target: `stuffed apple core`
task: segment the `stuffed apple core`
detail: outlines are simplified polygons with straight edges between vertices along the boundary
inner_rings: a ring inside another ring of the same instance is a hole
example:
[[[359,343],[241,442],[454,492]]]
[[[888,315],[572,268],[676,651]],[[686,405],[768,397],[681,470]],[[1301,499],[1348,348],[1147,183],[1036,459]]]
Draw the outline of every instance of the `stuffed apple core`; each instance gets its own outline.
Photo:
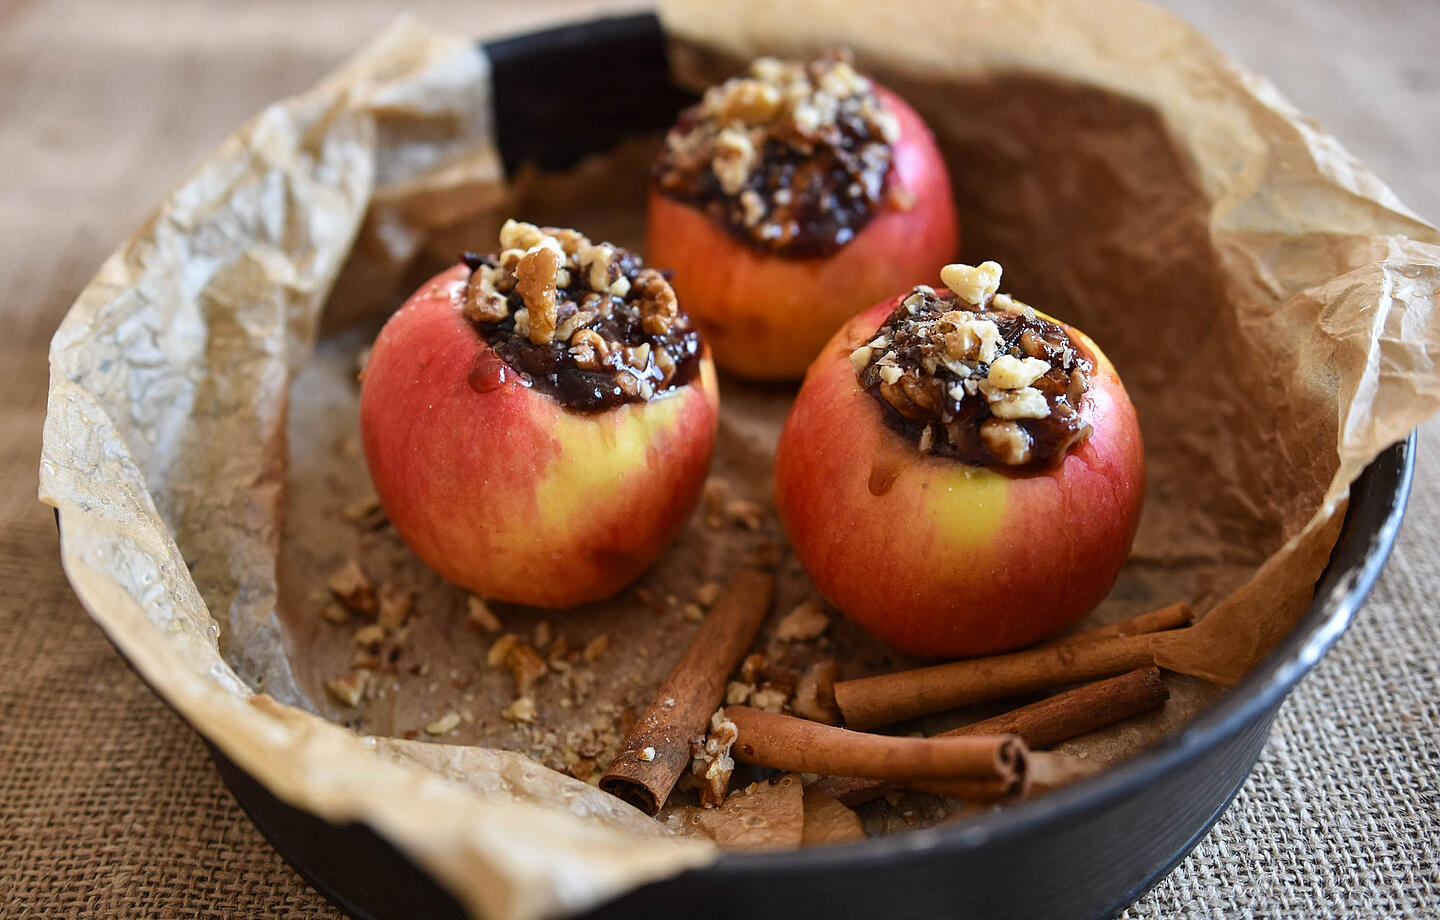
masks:
[[[861,386],[881,403],[887,424],[910,438],[921,452],[954,458],[972,465],[1016,469],[1052,467],[1093,432],[1080,408],[1095,371],[1094,358],[1061,325],[1046,318],[1027,305],[997,291],[1001,268],[992,261],[979,266],[947,265],[940,274],[951,289],[939,291],[921,284],[899,302],[872,339],[849,354]]]
[[[603,410],[626,402],[643,402],[694,379],[700,365],[700,337],[663,273],[644,266],[633,253],[609,243],[594,243],[575,230],[547,227],[509,220],[500,232],[501,251],[484,256],[467,253],[464,260],[472,272],[465,294],[464,316],[476,325],[495,354],[527,383],[551,395],[568,408],[580,411]]]

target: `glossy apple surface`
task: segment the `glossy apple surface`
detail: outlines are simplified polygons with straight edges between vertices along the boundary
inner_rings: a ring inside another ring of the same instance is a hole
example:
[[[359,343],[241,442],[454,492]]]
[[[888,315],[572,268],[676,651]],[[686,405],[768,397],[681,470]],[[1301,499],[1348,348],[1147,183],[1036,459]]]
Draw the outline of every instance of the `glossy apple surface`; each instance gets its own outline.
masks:
[[[626,404],[590,415],[569,411],[541,390],[529,386],[495,354],[460,309],[469,270],[460,264],[429,281],[389,320],[375,342],[363,375],[360,426],[367,462],[381,502],[400,535],[424,562],[445,578],[486,597],[552,609],[610,597],[652,563],[684,523],[700,494],[712,451],[719,403],[714,371],[707,356],[693,381],[644,403]]]
[[[871,338],[899,301],[895,297],[859,314],[836,334],[811,366],[784,427],[776,458],[777,506],[797,556],[821,592],[847,616],[888,645],[922,656],[955,657],[994,653],[1030,644],[1060,631],[1097,605],[1113,585],[1134,537],[1143,500],[1144,458],[1137,418],[1123,386],[1107,358],[1085,335],[1067,327],[1072,339],[1088,350],[1096,365],[1090,390],[1081,401],[1081,415],[1094,427],[1091,437],[1051,470],[1010,475],[919,452],[915,444],[884,424],[880,403],[859,386],[848,353]]]
[[[952,261],[959,249],[959,232],[948,173],[930,131],[918,114],[896,95],[877,85],[874,92],[899,121],[900,135],[893,148],[887,183],[908,193],[914,203],[906,210],[889,200],[849,243],[824,258],[792,258],[763,252],[736,238],[698,208],[660,194],[652,185],[648,202],[646,259],[652,264],[665,265],[674,270],[672,283],[680,299],[705,336],[722,368],[753,379],[797,379],[835,330],[859,310],[922,278],[934,281],[935,267]]]

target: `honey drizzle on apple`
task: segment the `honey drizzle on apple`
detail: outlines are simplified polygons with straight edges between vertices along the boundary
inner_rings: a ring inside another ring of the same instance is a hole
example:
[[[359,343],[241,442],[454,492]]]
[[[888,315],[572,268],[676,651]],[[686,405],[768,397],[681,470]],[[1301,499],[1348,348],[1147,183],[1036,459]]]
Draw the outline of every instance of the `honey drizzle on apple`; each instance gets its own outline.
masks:
[[[846,56],[835,54],[803,65],[763,57],[753,62],[748,73],[711,88],[700,103],[680,114],[652,171],[660,193],[700,208],[735,237],[761,251],[794,258],[826,256],[849,242],[876,214],[890,195],[903,204],[904,193],[886,187],[899,124],[875,95],[871,81],[857,73]]]
[[[464,259],[471,272],[461,309],[490,346],[478,353],[467,382],[479,393],[497,389],[513,376],[548,393],[568,409],[596,413],[622,404],[644,402],[692,382],[699,370],[701,339],[661,273],[645,267],[634,254],[608,243],[595,244],[573,230],[536,226],[511,220],[501,229],[501,253],[489,257],[466,252]]]
[[[1094,361],[1061,325],[1039,316],[1029,306],[997,292],[1001,268],[991,261],[978,266],[950,265],[941,271],[949,292],[918,285],[899,303],[867,343],[851,351],[851,359],[859,384],[879,402],[886,425],[910,439],[921,452],[951,458],[971,465],[1017,472],[1053,467],[1092,433],[1080,410],[1094,371]],[[870,490],[876,493],[878,468],[870,476]]]

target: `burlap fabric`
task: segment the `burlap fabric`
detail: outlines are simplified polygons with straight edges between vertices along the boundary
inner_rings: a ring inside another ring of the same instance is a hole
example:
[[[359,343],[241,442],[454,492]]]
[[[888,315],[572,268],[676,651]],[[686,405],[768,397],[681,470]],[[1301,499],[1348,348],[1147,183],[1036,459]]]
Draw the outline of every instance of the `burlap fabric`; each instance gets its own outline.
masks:
[[[0,4],[0,258],[5,327],[0,343],[0,567],[7,589],[0,605],[0,917],[331,917],[335,912],[271,851],[222,786],[198,740],[126,668],[72,598],[57,562],[53,518],[33,499],[49,337],[60,315],[108,251],[204,152],[266,101],[304,87],[385,24],[395,7],[382,1],[230,4],[141,0],[119,10],[96,3]],[[1177,871],[1131,909],[1130,917],[1295,916],[1391,917],[1440,914],[1440,686],[1440,623],[1431,606],[1440,589],[1440,423],[1423,430],[1415,493],[1397,551],[1360,620],[1286,704],[1259,766],[1230,811]],[[1257,0],[1228,9],[1188,1],[1176,4],[1241,59],[1269,75],[1395,185],[1403,198],[1432,221],[1440,212],[1432,152],[1440,148],[1440,114],[1432,104],[1439,77],[1440,12],[1427,0],[1391,4],[1362,18],[1344,1]],[[436,3],[405,6],[442,27],[491,35],[582,15],[590,6],[572,2]]]

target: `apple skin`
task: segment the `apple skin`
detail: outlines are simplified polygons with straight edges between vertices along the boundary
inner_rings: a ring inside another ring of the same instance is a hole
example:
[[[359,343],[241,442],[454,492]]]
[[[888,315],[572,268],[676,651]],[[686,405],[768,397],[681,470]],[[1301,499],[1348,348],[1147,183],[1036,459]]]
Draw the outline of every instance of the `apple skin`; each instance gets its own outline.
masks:
[[[644,403],[626,404],[594,414],[571,413],[546,394],[528,386],[496,355],[460,310],[469,269],[459,264],[428,281],[382,328],[365,369],[361,397],[361,435],[371,476],[389,519],[412,550],[439,575],[483,597],[547,608],[563,608],[612,596],[649,566],[681,528],[699,498],[710,460],[717,422],[718,392],[713,366],[707,354],[692,382]],[[470,385],[472,369],[496,371],[503,366],[505,379],[490,390]]]
[[[932,278],[938,266],[953,261],[959,249],[960,236],[948,173],[931,133],[918,114],[896,95],[877,85],[874,92],[899,121],[900,135],[893,147],[887,187],[904,188],[914,196],[913,208],[904,212],[887,199],[879,211],[846,245],[825,257],[793,258],[763,252],[736,238],[699,209],[661,194],[652,183],[648,199],[646,254],[649,263],[669,266],[674,272],[672,286],[714,351],[717,363],[726,370],[752,379],[797,379],[833,332],[857,311],[920,279]]]
[[[1080,409],[1094,433],[1052,470],[1012,475],[969,466],[948,458],[920,454],[914,444],[885,425],[880,404],[858,384],[848,353],[870,339],[899,301],[893,298],[866,310],[837,332],[811,366],[783,429],[776,459],[776,502],[794,551],[822,594],[847,616],[883,642],[914,655],[949,658],[995,653],[1037,642],[1069,626],[1105,598],[1125,560],[1138,525],[1144,489],[1144,456],[1136,413],[1111,363],[1087,336],[1066,326],[1072,337],[1095,357],[1096,371]]]

